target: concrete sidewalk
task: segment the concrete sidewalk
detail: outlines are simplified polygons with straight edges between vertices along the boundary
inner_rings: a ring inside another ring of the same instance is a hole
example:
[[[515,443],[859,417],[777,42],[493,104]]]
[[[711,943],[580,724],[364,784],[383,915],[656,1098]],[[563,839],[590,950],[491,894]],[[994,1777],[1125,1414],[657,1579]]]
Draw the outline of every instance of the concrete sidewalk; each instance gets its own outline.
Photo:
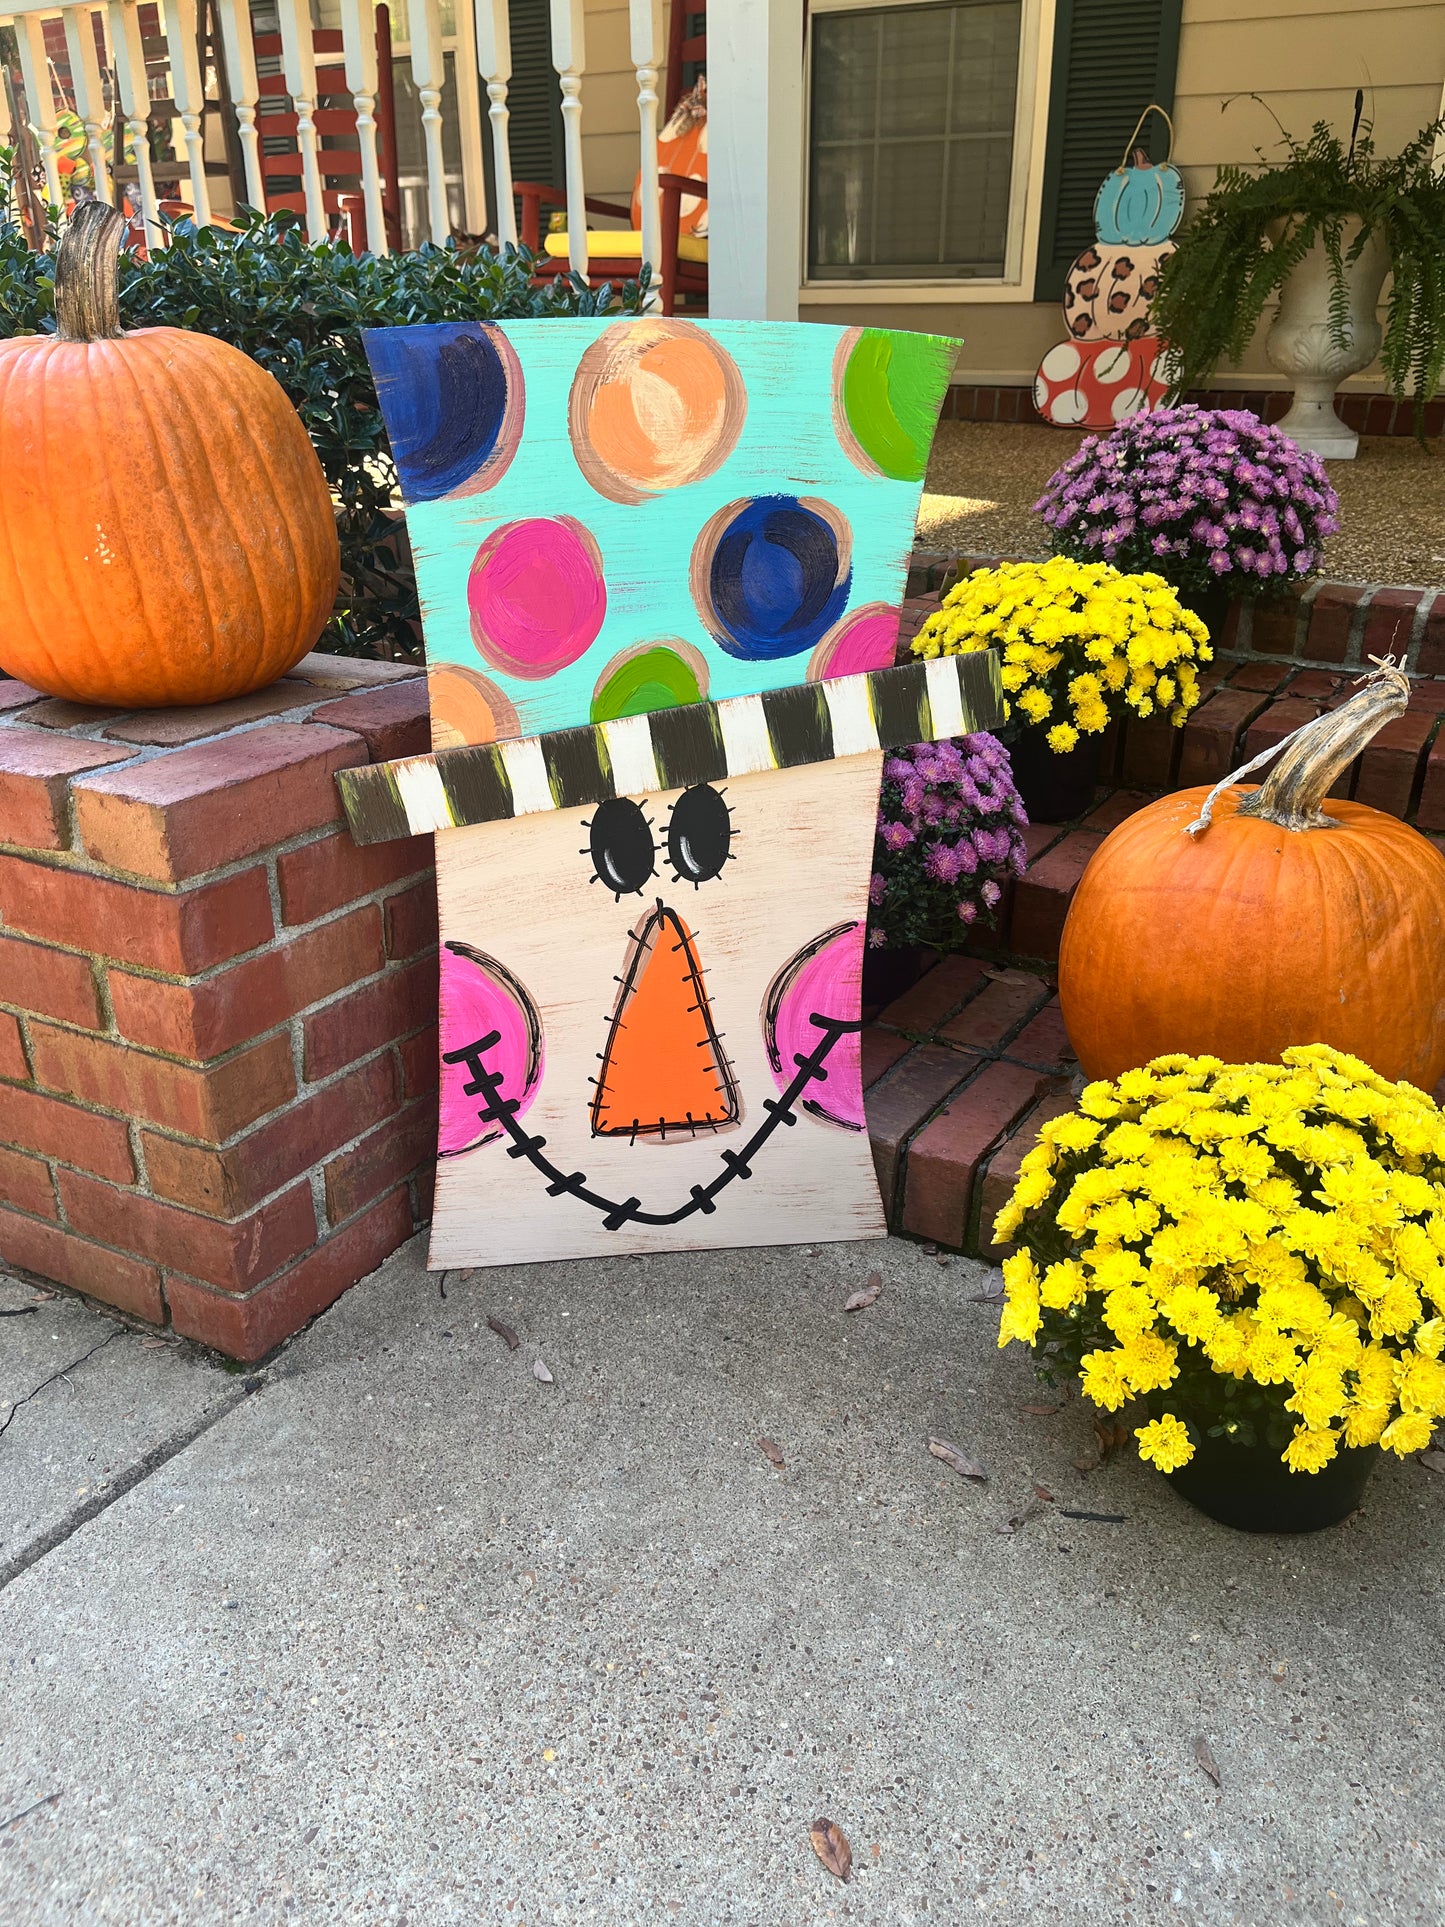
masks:
[[[242,1923],[675,1923],[755,1927],[946,1922],[1429,1923],[1445,1918],[1439,1790],[1442,1480],[1414,1464],[1387,1466],[1353,1522],[1312,1539],[1251,1539],[1211,1526],[1132,1456],[1080,1473],[1092,1429],[1076,1399],[1049,1416],[1023,1354],[996,1352],[997,1306],[973,1300],[988,1274],[892,1243],[483,1271],[440,1287],[409,1246],[251,1379],[136,1335],[62,1296],[0,1329],[0,1910],[5,1927]],[[852,1841],[853,1883],[830,1880],[807,1843],[820,1813]],[[981,1489],[927,1455],[927,1435],[949,1437],[990,1471]],[[887,1282],[876,1306],[849,1317],[839,1308],[874,1266]],[[12,1282],[0,1309],[23,1309],[38,1294]],[[1200,1735],[1219,1766],[1218,1789],[1197,1762]],[[492,1315],[522,1335],[514,1352],[487,1325]]]

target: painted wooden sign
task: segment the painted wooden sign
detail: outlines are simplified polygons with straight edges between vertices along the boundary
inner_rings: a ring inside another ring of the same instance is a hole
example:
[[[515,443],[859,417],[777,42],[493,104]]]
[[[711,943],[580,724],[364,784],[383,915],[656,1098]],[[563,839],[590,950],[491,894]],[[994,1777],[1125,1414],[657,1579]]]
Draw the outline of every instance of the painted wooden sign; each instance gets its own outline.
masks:
[[[906,564],[929,445],[956,344],[929,337],[808,326],[628,319],[604,323],[446,324],[374,332],[366,340],[403,485],[427,639],[433,754],[345,774],[342,788],[354,834],[364,843],[435,829],[442,940],[440,1157],[430,1262],[437,1268],[644,1250],[861,1237],[884,1228],[862,1108],[857,1009],[882,747],[992,726],[1001,710],[992,657],[892,668]]]
[[[1149,329],[1150,310],[1162,268],[1175,250],[1169,240],[1182,218],[1185,201],[1182,178],[1170,162],[1154,165],[1134,143],[1150,113],[1159,113],[1168,126],[1172,151],[1173,123],[1163,109],[1152,105],[1141,116],[1121,163],[1100,186],[1095,205],[1096,241],[1080,254],[1066,275],[1063,308],[1069,341],[1048,350],[1034,380],[1034,405],[1044,421],[1062,427],[1108,429],[1133,416],[1160,407],[1169,392],[1173,373],[1166,345]]]

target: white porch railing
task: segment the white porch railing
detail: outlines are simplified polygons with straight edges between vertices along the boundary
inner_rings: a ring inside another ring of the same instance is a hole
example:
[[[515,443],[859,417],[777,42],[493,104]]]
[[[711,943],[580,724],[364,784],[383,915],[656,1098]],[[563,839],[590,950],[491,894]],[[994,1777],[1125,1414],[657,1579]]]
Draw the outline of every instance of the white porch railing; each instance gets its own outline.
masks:
[[[156,0],[167,61],[146,60],[138,0],[57,6],[44,0],[0,0],[0,24],[15,27],[27,122],[33,130],[48,199],[64,201],[56,132],[62,112],[78,116],[98,190],[113,188],[106,142],[119,114],[126,191],[152,242],[165,239],[157,217],[157,180],[177,180],[197,219],[206,222],[227,186],[217,73],[198,56],[197,0]],[[709,49],[709,132],[717,189],[709,200],[709,305],[714,316],[796,317],[802,193],[801,0],[714,0]],[[517,242],[509,129],[512,68],[509,0],[455,0],[454,33],[444,34],[441,0],[408,0],[406,34],[397,40],[420,99],[424,213],[416,229],[441,244],[453,230],[444,164],[446,59],[454,61],[465,226],[490,232],[503,246]],[[377,0],[315,0],[325,19],[338,20],[356,132],[355,167],[368,247],[388,251],[378,133]],[[324,166],[337,160],[317,130],[317,69],[310,0],[267,0],[281,28],[283,74],[296,120],[296,174],[301,177],[307,238],[319,241],[337,220],[326,205]],[[630,61],[635,78],[639,145],[641,257],[653,265],[655,299],[663,249],[658,176],[659,79],[666,57],[665,0],[628,0]],[[587,270],[583,129],[587,0],[549,0],[551,51],[562,111],[570,267]],[[217,0],[220,48],[241,158],[241,199],[265,206],[265,125],[248,0]],[[159,177],[146,145],[155,101],[173,104],[169,159]],[[490,204],[484,204],[481,91],[494,166]],[[62,80],[55,48],[63,48],[69,79]]]
[[[38,146],[47,197],[56,204],[66,199],[57,157],[59,116],[71,112],[82,122],[96,191],[108,199],[112,188],[109,132],[119,113],[124,123],[124,159],[139,177],[127,187],[148,233],[159,238],[155,175],[146,137],[152,99],[168,99],[175,105],[171,163],[199,222],[211,220],[214,200],[206,167],[207,100],[214,111],[220,91],[215,68],[201,71],[195,0],[157,0],[169,57],[167,74],[147,73],[138,0],[58,7],[46,0],[0,0],[0,24],[15,28],[28,121]],[[452,233],[443,151],[446,57],[471,60],[486,97],[494,182],[486,226],[502,245],[517,244],[509,138],[510,24],[508,0],[475,0],[474,18],[459,18],[457,33],[444,37],[439,0],[408,0],[407,39],[399,44],[421,103],[426,235],[439,244]],[[307,238],[319,240],[338,225],[324,203],[323,144],[317,129],[317,59],[308,0],[272,0],[281,35],[283,72],[296,122],[297,169],[303,185]],[[355,117],[356,157],[368,244],[375,252],[387,250],[376,120],[378,87],[375,0],[338,0],[346,80]],[[583,142],[583,84],[587,66],[584,0],[550,0],[551,44],[562,106],[570,266],[585,274],[587,254]],[[629,0],[630,48],[636,75],[644,258],[658,265],[661,231],[657,151],[660,74],[665,58],[664,0]],[[247,0],[217,0],[225,74],[244,173],[239,198],[266,205],[262,141],[266,135]],[[62,22],[67,75],[54,55],[59,36],[46,34],[46,22]],[[481,181],[482,154],[466,154],[467,168]],[[213,164],[224,151],[218,136],[210,145]]]

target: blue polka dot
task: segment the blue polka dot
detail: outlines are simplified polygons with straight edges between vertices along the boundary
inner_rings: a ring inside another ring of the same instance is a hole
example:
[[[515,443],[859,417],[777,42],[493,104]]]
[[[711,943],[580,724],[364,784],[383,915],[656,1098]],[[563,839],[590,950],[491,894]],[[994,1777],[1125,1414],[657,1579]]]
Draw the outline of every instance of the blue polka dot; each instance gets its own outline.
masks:
[[[490,487],[509,465],[522,429],[522,377],[512,349],[498,335],[474,322],[366,331],[364,341],[382,403],[404,497],[408,502],[429,501]]]
[[[726,653],[743,660],[776,660],[811,650],[843,613],[851,584],[850,533],[843,517],[828,505],[779,493],[733,503],[712,518],[703,531],[693,557],[692,584],[702,618]]]

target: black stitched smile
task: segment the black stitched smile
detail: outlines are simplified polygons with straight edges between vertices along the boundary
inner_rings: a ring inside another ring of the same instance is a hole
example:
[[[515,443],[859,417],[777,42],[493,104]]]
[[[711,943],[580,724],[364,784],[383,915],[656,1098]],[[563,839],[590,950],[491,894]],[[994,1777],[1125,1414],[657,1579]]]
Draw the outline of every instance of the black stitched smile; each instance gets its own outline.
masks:
[[[719,1155],[721,1170],[706,1186],[692,1186],[688,1201],[666,1214],[643,1211],[636,1196],[620,1203],[587,1189],[585,1172],[564,1173],[542,1154],[547,1139],[525,1131],[514,1117],[521,1101],[501,1096],[502,1075],[489,1071],[481,1059],[500,1042],[500,1032],[494,1030],[467,1047],[442,1053],[445,1064],[465,1063],[471,1080],[462,1087],[465,1095],[481,1094],[486,1101],[476,1114],[483,1123],[498,1123],[512,1141],[506,1154],[513,1158],[525,1157],[547,1180],[546,1196],[571,1195],[602,1213],[604,1228],[614,1231],[629,1223],[659,1226],[674,1225],[697,1213],[712,1214],[716,1196],[736,1178],[743,1182],[752,1176],[751,1161],[778,1127],[797,1123],[794,1106],[812,1083],[827,1081],[826,1060],[841,1036],[863,1030],[862,1021],[841,1021],[812,1012],[809,1020],[822,1034],[814,1052],[795,1056],[797,1071],[779,1098],[762,1101],[767,1116],[740,1151],[722,1150]]]

